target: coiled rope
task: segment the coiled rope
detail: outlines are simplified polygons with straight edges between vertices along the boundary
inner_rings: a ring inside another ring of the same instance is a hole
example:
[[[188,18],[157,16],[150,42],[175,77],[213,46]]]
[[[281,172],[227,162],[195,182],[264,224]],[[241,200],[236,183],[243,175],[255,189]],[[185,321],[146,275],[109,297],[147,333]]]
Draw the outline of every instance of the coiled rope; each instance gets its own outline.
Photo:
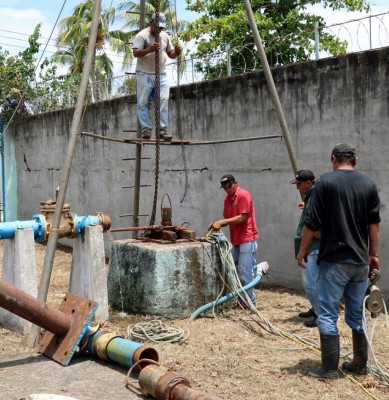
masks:
[[[184,330],[180,328],[176,328],[170,327],[159,320],[151,320],[151,321],[128,325],[127,330],[127,338],[140,341],[148,340],[152,342],[179,343],[185,342],[189,336],[189,331]]]

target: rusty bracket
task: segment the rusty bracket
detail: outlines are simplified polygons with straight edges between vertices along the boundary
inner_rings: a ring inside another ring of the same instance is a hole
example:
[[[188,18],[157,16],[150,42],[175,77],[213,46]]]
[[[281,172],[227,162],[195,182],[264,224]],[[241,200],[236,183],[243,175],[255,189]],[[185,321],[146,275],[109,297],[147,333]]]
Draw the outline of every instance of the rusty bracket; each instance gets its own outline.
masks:
[[[64,298],[58,310],[71,317],[72,323],[69,330],[65,336],[57,336],[47,330],[40,344],[39,352],[51,358],[66,367],[70,362],[72,357],[85,333],[86,329],[91,321],[98,306],[96,302],[68,293]]]

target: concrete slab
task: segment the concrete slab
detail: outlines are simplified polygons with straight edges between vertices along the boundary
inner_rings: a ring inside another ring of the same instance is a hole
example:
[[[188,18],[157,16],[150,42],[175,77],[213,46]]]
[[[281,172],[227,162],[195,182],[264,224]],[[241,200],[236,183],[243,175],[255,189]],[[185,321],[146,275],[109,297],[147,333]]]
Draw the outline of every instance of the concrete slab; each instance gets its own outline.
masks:
[[[76,355],[68,367],[64,367],[48,358],[37,353],[22,353],[17,355],[4,358],[0,358],[0,399],[5,400],[19,400],[27,397],[31,394],[47,393],[73,397],[78,400],[93,400],[97,399],[106,400],[135,400],[140,398],[136,393],[126,387],[126,375],[128,371],[128,367],[122,367],[98,360],[88,355]]]
[[[3,272],[2,276],[5,281],[31,295],[37,298],[37,282],[36,273],[35,250],[34,231],[31,229],[17,229],[13,238],[4,241]],[[23,319],[11,313],[4,309],[0,308],[0,322],[4,325],[10,327],[20,327],[25,334],[29,333],[31,328],[31,322]]]
[[[95,314],[95,321],[100,324],[109,319],[108,302],[107,279],[105,269],[105,256],[103,234],[101,225],[95,226],[87,226],[84,233],[74,239],[72,265],[70,280],[70,292],[97,302],[99,306]]]
[[[130,240],[113,241],[112,246],[108,279],[108,290],[109,302],[112,307],[128,313],[155,315],[168,317],[187,316],[201,306],[215,300],[223,287],[218,271],[222,270],[219,256],[215,247],[209,243],[199,242],[179,242],[167,244],[162,244],[129,239]],[[226,276],[227,282],[231,281]]]

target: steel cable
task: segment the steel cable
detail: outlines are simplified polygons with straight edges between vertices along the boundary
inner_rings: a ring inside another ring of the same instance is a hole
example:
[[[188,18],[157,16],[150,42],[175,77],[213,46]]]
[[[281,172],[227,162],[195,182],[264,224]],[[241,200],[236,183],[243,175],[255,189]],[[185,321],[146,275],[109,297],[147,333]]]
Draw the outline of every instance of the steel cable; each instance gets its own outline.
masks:
[[[254,319],[250,314],[250,318],[265,330],[270,333],[289,339],[317,353],[320,353],[320,345],[313,341],[298,335],[292,334],[276,327],[254,306],[249,297],[245,298],[239,293],[239,297],[248,304],[251,312],[258,317],[259,322]],[[240,288],[242,288],[231,253],[232,246],[227,239],[219,242],[218,236],[221,234],[214,234],[212,230],[207,235],[207,241],[215,245],[220,255],[221,263],[227,263],[227,266],[223,267],[223,269],[229,269],[233,271],[235,278],[231,285],[230,290],[232,292]],[[377,360],[376,367],[370,365],[370,369],[374,377],[382,384],[389,387],[389,376],[387,371]],[[346,377],[361,388],[364,392],[374,399],[378,399],[375,395],[370,392],[358,381],[348,374],[346,374],[339,366],[339,371]],[[387,326],[389,331],[389,321],[385,303],[384,305],[384,309],[387,322]],[[369,348],[372,352],[371,340],[369,343]],[[345,358],[348,357],[341,354],[341,358]],[[227,282],[223,283],[228,286]],[[364,315],[366,315],[364,308]]]

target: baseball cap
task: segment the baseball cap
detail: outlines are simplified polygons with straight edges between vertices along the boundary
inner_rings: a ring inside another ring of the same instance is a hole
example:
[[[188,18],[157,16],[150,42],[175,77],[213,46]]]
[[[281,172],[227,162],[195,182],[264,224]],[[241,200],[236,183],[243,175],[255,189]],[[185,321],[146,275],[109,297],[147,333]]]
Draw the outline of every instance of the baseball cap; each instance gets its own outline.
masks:
[[[230,174],[226,174],[225,176],[224,174],[220,180],[220,184],[221,184],[220,188],[228,188],[232,186],[232,184],[236,182],[235,177]]]
[[[340,144],[336,144],[332,151],[332,155],[346,156],[351,157],[355,157],[356,155],[355,147],[347,143],[338,143]]]
[[[292,184],[296,184],[297,182],[308,181],[314,181],[315,179],[315,177],[312,171],[308,170],[299,170],[296,175],[294,180],[293,180],[288,183]]]
[[[164,13],[159,13],[159,27],[162,28],[166,28],[166,18]],[[155,21],[156,15],[154,12],[151,17],[151,20]]]

